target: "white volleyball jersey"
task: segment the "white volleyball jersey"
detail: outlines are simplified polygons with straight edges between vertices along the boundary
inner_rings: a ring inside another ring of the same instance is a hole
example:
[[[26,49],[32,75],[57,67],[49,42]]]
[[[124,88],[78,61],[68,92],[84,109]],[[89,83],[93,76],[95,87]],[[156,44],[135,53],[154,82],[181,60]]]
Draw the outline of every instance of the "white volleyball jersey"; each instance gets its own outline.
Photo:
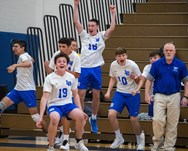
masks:
[[[81,72],[81,63],[80,58],[76,52],[74,51],[72,51],[72,52],[69,56],[70,61],[68,65],[68,70],[79,73]],[[59,54],[60,53],[61,53],[60,49],[59,51],[55,52],[50,61],[49,67],[53,70],[55,70],[55,64],[54,62],[55,56]]]
[[[69,62],[67,69],[74,72],[81,73],[81,62],[80,58],[76,52],[74,51],[72,51],[72,52],[69,56],[70,61]],[[50,61],[49,67],[53,70],[55,71],[55,65],[54,61],[56,54],[57,56],[60,52],[61,53],[60,49],[59,51],[55,52]],[[77,86],[78,84],[78,78],[76,78]]]
[[[143,70],[142,75],[142,77],[143,75],[146,79],[149,73],[151,68],[151,64],[149,64],[145,66]]]
[[[24,53],[20,55],[18,59],[17,64],[21,63],[25,61],[28,61],[28,59],[31,63],[31,67],[17,67],[17,75],[16,73],[17,82],[14,89],[19,91],[28,90],[36,90],[36,88],[33,75],[33,62],[31,57],[28,53]]]
[[[57,106],[64,105],[70,103],[72,103],[72,90],[75,90],[77,87],[76,81],[75,77],[71,74],[67,72],[62,76],[57,75],[54,71],[53,73],[49,74],[45,79],[44,85],[43,87],[43,91],[51,93],[50,94],[50,98],[48,100],[47,106],[49,107],[54,105]]]
[[[149,74],[152,64],[149,64],[145,66],[143,70],[142,76],[146,78],[147,80],[147,77]],[[153,93],[153,81],[152,84],[150,92],[150,95],[154,94]]]
[[[124,93],[131,93],[131,91],[135,90],[137,87],[137,85],[135,81],[133,80],[135,79],[131,79],[130,76],[132,72],[139,76],[141,75],[141,74],[140,70],[138,66],[134,61],[127,59],[126,60],[126,64],[123,66],[119,65],[117,61],[118,60],[116,60],[111,63],[110,70],[110,74],[108,74],[112,77],[115,77],[117,82],[117,86],[116,91]]]
[[[89,35],[84,29],[80,34],[82,47],[81,50],[81,56],[80,54],[81,62],[81,67],[88,68],[100,66],[104,64],[104,60],[102,54],[105,48],[105,41],[106,39],[104,35],[105,33],[105,31],[98,32],[97,35],[93,36]]]

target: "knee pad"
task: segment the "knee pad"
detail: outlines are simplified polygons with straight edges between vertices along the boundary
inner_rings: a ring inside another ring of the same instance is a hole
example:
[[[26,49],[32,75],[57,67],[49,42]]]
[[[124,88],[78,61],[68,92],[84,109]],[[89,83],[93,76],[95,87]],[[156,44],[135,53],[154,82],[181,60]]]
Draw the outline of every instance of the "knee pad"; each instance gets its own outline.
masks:
[[[39,114],[37,113],[38,114],[31,115],[31,119],[32,118],[34,122],[37,122],[39,118]]]
[[[0,114],[7,108],[5,104],[1,101],[0,104]]]

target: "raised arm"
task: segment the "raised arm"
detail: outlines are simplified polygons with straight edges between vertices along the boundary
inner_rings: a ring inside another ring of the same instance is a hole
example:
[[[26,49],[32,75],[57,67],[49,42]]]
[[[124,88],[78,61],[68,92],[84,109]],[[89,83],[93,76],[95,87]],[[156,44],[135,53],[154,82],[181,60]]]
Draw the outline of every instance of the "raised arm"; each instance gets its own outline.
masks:
[[[111,17],[111,22],[110,27],[106,30],[105,35],[106,38],[109,38],[112,33],[115,29],[116,19],[115,21],[116,13],[116,9],[115,5],[110,5]]]
[[[73,21],[78,32],[79,35],[83,30],[83,27],[79,20],[78,19],[78,7],[80,0],[74,0],[74,6],[73,17]]]

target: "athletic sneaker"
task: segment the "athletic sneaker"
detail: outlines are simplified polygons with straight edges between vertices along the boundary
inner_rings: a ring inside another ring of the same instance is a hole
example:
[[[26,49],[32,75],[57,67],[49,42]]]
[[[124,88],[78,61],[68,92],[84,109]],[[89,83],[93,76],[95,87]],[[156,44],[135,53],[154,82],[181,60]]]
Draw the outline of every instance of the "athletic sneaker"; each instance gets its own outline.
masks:
[[[64,140],[62,144],[59,149],[65,150],[69,150],[70,148],[69,144],[67,140]]]
[[[152,146],[151,151],[165,150],[164,143],[164,138],[163,138],[159,141],[155,141],[153,147]]]
[[[96,119],[92,119],[92,117],[90,117],[89,120],[91,126],[91,130],[93,133],[97,133],[98,131],[97,120]]]
[[[158,151],[160,149],[158,147],[154,146],[151,148],[151,151]]]
[[[145,136],[144,132],[142,132],[140,138],[140,140],[137,140],[137,150],[144,150],[145,148]]]
[[[47,150],[48,151],[55,151],[54,147],[49,146]]]
[[[81,140],[77,143],[76,143],[75,147],[76,145],[76,149],[78,149],[80,151],[90,151],[88,149],[84,144],[83,140]]]
[[[78,143],[75,143],[74,148],[77,149],[78,149]]]
[[[62,132],[60,131],[59,135],[60,136],[56,137],[54,145],[56,146],[60,146],[63,142],[63,140],[64,136]]]
[[[111,145],[110,148],[114,148],[113,149],[117,148],[124,143],[124,139],[121,135],[121,137],[116,137],[114,141]]]

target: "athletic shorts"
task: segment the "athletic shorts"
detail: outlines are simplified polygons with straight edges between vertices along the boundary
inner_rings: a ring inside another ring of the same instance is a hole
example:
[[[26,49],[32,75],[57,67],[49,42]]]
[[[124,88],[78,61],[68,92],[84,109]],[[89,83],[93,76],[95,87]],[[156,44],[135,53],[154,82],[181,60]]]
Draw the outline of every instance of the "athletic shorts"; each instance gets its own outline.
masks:
[[[81,73],[79,78],[78,79],[78,89],[82,89],[86,90],[88,87],[88,86],[92,89],[101,90],[102,84],[102,73],[101,68],[99,65],[98,67],[90,68],[81,68]]]
[[[129,116],[133,116],[135,117],[139,114],[140,104],[140,94],[136,94],[134,97],[132,94],[123,93],[116,91],[114,94],[114,96],[112,100],[112,102],[110,106],[110,109],[116,110],[117,112],[121,113],[123,110],[126,105],[126,107],[129,113]]]
[[[20,103],[20,102],[24,102],[24,104],[25,104],[27,108],[37,107],[36,96],[36,91],[32,90],[20,91],[14,89],[8,93],[7,96],[9,98],[15,103],[13,104],[17,104],[16,105]]]
[[[67,119],[71,120],[70,119],[68,116],[68,113],[72,111],[73,109],[78,108],[75,104],[71,103],[68,104],[60,106],[50,106],[48,109],[48,115],[49,115],[53,112],[58,112],[59,116],[60,114],[60,119],[63,117],[67,117]]]

